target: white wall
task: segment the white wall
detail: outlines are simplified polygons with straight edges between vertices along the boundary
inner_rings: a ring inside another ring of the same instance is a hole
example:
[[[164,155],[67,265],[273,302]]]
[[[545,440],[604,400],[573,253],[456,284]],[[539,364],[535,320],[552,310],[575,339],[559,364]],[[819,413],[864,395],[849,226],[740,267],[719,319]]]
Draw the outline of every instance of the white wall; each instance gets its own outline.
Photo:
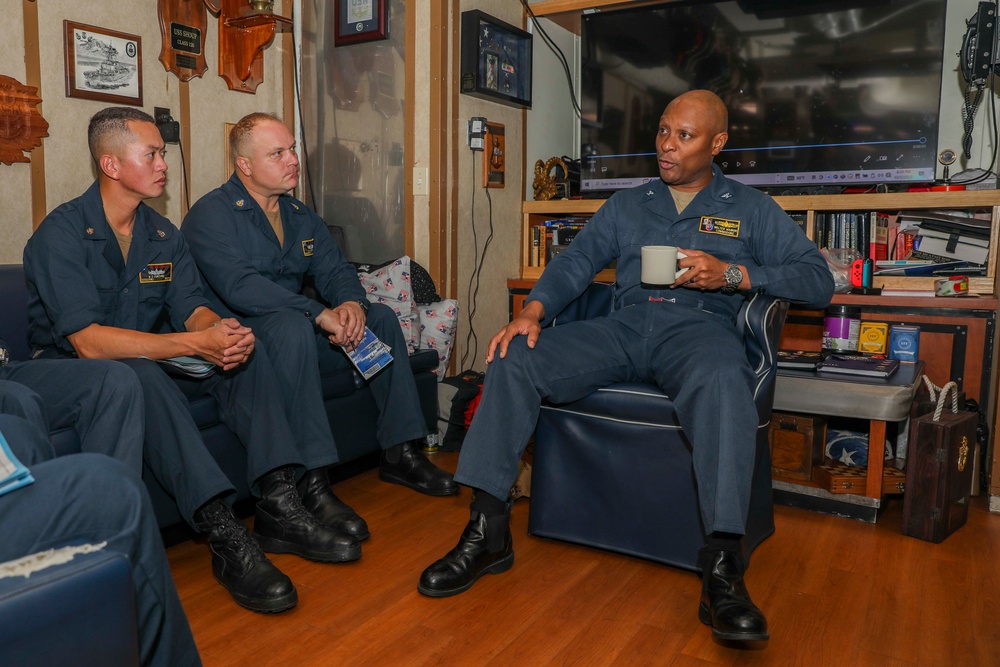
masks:
[[[578,157],[580,148],[579,133],[579,121],[573,112],[569,84],[561,63],[529,19],[527,29],[533,33],[533,66],[532,70],[533,102],[526,121],[525,190],[528,199],[532,198],[534,169],[537,160],[545,161],[552,156]],[[573,77],[574,92],[579,97],[579,37],[548,19],[540,18],[539,23],[544,31],[560,49],[569,64]]]

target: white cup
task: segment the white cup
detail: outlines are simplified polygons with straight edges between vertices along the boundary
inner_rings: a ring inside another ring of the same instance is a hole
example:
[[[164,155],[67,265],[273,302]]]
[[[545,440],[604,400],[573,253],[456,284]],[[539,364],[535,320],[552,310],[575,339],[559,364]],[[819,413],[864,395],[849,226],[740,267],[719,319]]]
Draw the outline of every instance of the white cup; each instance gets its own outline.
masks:
[[[641,283],[655,285],[670,285],[689,268],[677,268],[677,261],[688,256],[675,246],[642,246],[641,251]]]

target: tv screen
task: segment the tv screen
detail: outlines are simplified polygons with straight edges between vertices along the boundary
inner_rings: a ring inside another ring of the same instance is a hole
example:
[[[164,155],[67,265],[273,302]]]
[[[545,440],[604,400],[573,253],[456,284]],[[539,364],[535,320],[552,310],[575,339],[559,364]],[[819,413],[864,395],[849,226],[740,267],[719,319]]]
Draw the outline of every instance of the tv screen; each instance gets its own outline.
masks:
[[[843,187],[881,183],[929,182],[934,180],[942,71],[946,0],[887,0],[812,2],[805,0],[740,0],[719,2],[683,2],[587,15],[582,19],[581,98],[581,193],[594,196],[641,184],[658,177],[654,145],[660,114],[673,98],[689,89],[704,88],[719,93],[729,109],[729,141],[715,161],[729,177],[755,187],[786,188],[821,185]]]

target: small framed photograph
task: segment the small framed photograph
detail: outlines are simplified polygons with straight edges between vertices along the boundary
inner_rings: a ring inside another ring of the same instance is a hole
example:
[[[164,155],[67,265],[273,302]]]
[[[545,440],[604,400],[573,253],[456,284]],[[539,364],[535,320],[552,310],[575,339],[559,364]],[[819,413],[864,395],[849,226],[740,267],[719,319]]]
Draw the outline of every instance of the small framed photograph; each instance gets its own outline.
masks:
[[[130,105],[143,106],[142,82],[141,38],[138,36],[65,20],[64,25],[66,96]]]
[[[460,92],[521,108],[531,108],[531,100],[532,36],[524,31],[478,10],[470,10],[462,13]]]
[[[335,0],[335,46],[339,46],[386,39],[389,35],[388,4],[386,0]]]

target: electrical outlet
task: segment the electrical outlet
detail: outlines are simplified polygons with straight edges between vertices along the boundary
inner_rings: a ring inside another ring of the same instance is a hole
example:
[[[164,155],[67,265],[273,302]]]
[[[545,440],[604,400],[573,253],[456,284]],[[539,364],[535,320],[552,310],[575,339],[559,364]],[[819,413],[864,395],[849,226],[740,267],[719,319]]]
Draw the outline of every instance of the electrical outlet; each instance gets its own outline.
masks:
[[[487,131],[487,119],[484,117],[472,117],[468,122],[468,145],[471,150],[476,151],[480,151],[484,150],[485,142],[485,135]]]

